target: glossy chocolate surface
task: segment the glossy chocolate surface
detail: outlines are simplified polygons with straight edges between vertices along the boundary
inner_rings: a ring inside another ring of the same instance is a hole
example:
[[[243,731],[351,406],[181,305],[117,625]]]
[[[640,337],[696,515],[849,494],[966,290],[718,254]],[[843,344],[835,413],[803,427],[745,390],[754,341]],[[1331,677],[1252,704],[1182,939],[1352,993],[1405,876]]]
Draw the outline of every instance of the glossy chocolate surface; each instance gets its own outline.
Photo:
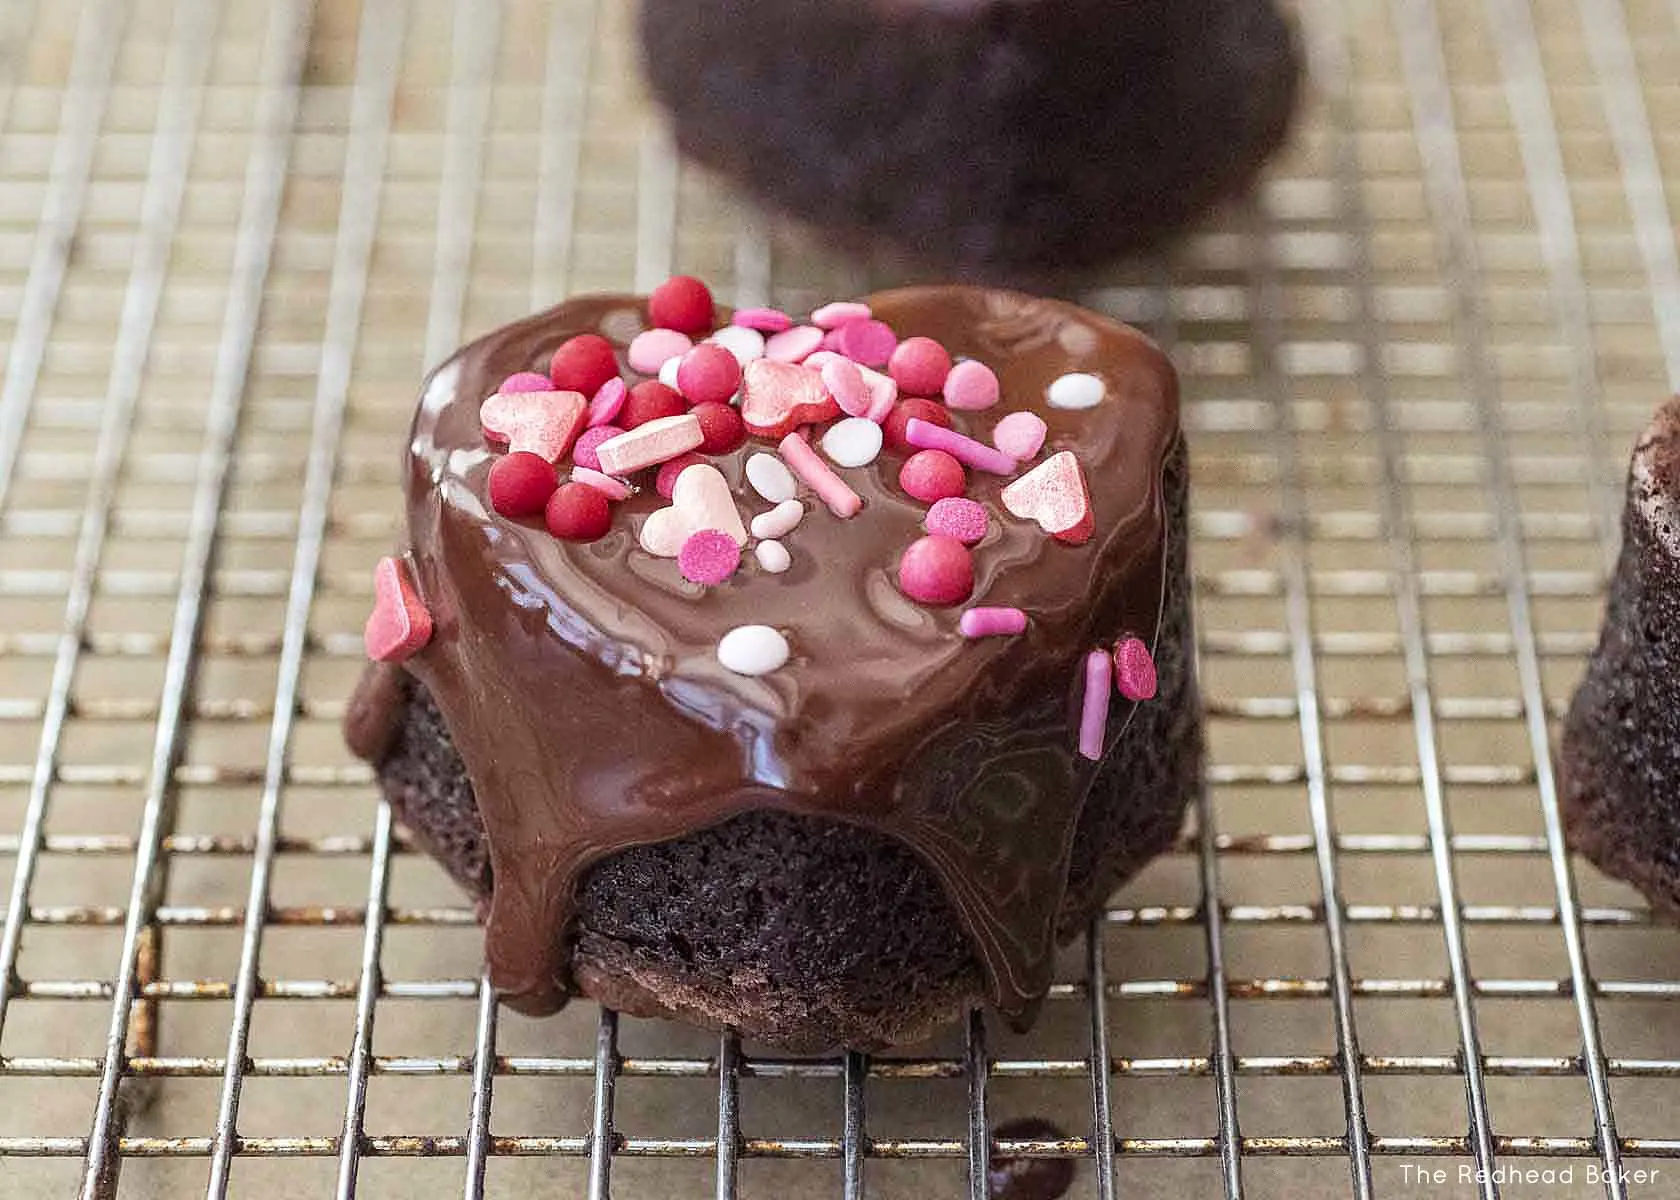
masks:
[[[490,840],[494,891],[486,927],[491,978],[512,1004],[528,1012],[552,1011],[567,994],[565,937],[579,880],[590,864],[629,846],[679,837],[754,807],[824,815],[878,830],[906,844],[933,870],[961,918],[1000,1009],[1018,1016],[1031,1008],[1047,985],[1070,844],[1094,769],[1076,754],[1077,667],[1086,651],[1132,632],[1153,644],[1160,619],[1164,530],[1161,466],[1179,437],[1175,375],[1162,354],[1137,332],[1070,305],[1003,292],[955,287],[907,289],[868,298],[901,338],[924,334],[997,370],[1004,401],[985,413],[951,413],[956,428],[985,442],[1003,414],[1029,408],[1051,425],[1044,453],[1074,450],[1089,477],[1097,534],[1084,546],[1065,545],[1004,511],[998,496],[1008,479],[971,471],[968,494],[992,511],[992,531],[977,549],[974,604],[1019,606],[1031,616],[1025,636],[967,641],[956,630],[962,607],[929,608],[906,599],[894,581],[899,554],[920,534],[925,509],[896,485],[903,454],[888,448],[872,466],[840,472],[865,501],[859,516],[843,522],[806,494],[807,517],[786,539],[793,568],[770,576],[751,557],[727,584],[703,589],[639,547],[634,530],[664,502],[650,487],[614,509],[613,531],[593,545],[561,543],[537,521],[507,520],[488,509],[485,477],[497,454],[481,434],[477,409],[507,374],[538,369],[568,336],[599,330],[621,350],[646,322],[643,302],[631,296],[586,297],[498,332],[464,350],[428,380],[409,445],[408,524],[414,577],[437,627],[432,643],[406,665],[435,696],[469,772]],[[777,626],[793,646],[789,663],[761,679],[733,675],[716,661],[718,638],[747,622]],[[1108,397],[1093,410],[1060,412],[1044,404],[1046,385],[1070,370],[1101,375]],[[751,438],[741,451],[712,460],[732,483],[744,519],[768,508],[744,482],[744,459],[773,445]],[[378,699],[358,697],[365,748],[376,745]],[[1124,736],[1132,706],[1115,702],[1108,745]]]

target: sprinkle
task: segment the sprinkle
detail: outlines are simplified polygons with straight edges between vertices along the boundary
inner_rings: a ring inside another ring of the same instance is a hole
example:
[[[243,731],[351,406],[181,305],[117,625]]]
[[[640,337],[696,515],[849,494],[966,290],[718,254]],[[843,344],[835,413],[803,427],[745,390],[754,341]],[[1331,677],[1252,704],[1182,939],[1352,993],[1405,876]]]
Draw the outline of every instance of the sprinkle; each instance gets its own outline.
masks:
[[[909,445],[922,449],[943,450],[967,466],[1001,475],[1011,475],[1019,468],[1016,460],[1001,451],[966,436],[919,418],[910,418],[905,429],[905,437]]]
[[[629,391],[621,378],[615,376],[602,385],[591,400],[586,424],[589,429],[613,423],[623,408]]]
[[[576,391],[586,396],[592,396],[610,379],[618,376],[619,366],[613,345],[600,334],[579,334],[565,341],[552,356],[549,373],[554,389]]]
[[[603,444],[623,434],[626,430],[612,425],[603,425],[585,431],[577,440],[573,448],[572,459],[575,465],[599,471],[601,466],[597,449]]]
[[[760,676],[776,670],[786,663],[790,654],[788,643],[781,633],[772,627],[763,625],[746,625],[733,628],[721,638],[717,647],[717,656],[720,664],[734,673],[747,676]]]
[[[1062,451],[1002,489],[1000,497],[1007,510],[1019,518],[1036,521],[1045,531],[1062,541],[1077,545],[1087,541],[1094,530],[1094,516],[1085,475],[1077,458],[1069,451]]]
[[[1106,388],[1102,379],[1096,375],[1085,373],[1069,373],[1059,377],[1049,385],[1046,395],[1048,404],[1053,408],[1075,410],[1090,409],[1101,403],[1106,393]]]
[[[691,276],[678,275],[667,279],[650,293],[648,301],[649,321],[655,326],[690,334],[703,332],[712,326],[715,313],[715,304],[710,291],[703,282]]]
[[[671,505],[650,514],[638,532],[638,540],[644,550],[658,557],[675,558],[691,535],[702,530],[714,530],[727,534],[742,546],[747,542],[747,535],[727,480],[713,465],[699,464],[690,466],[679,475],[674,486]]]
[[[746,462],[745,471],[748,482],[763,499],[774,504],[780,504],[793,499],[797,494],[797,483],[793,475],[782,461],[770,453],[760,452],[750,456]]]
[[[616,423],[627,430],[634,429],[652,420],[679,415],[689,411],[689,404],[676,389],[655,380],[644,380],[631,388]]]
[[[733,406],[720,402],[705,402],[696,405],[691,411],[701,426],[704,439],[700,448],[702,453],[714,456],[728,454],[739,448],[746,440],[747,432],[743,419]]]
[[[732,537],[716,530],[706,529],[688,536],[677,556],[678,568],[683,577],[693,583],[710,586],[723,583],[738,570],[741,557],[741,547]]]
[[[753,307],[736,310],[731,320],[734,326],[765,333],[779,333],[793,326],[792,318],[780,310],[766,307]]]
[[[755,556],[762,569],[771,574],[780,574],[785,572],[791,567],[791,554],[781,542],[774,540],[761,540],[755,548]]]
[[[952,367],[943,385],[943,395],[947,406],[959,410],[978,411],[992,407],[1000,399],[1000,385],[995,373],[983,363],[975,360],[967,360]]]
[[[837,422],[824,432],[821,443],[824,453],[839,466],[850,468],[861,468],[875,461],[882,449],[883,437],[880,426],[864,417],[850,417]]]
[[[773,361],[788,363],[801,362],[822,347],[823,331],[808,325],[795,327],[775,334],[766,342],[765,357]]]
[[[1138,637],[1125,637],[1119,642],[1114,652],[1118,690],[1128,700],[1136,702],[1154,699],[1158,690],[1158,671],[1147,645]]]
[[[706,462],[698,453],[687,452],[660,465],[656,475],[655,490],[663,499],[670,500],[673,494],[676,480],[688,467]]]
[[[899,588],[912,599],[927,605],[942,606],[958,604],[968,599],[973,589],[973,561],[969,550],[953,538],[930,534],[915,541],[902,554],[898,571]]]
[[[507,377],[497,389],[498,393],[505,395],[535,392],[544,392],[558,390],[549,376],[532,372],[520,372]]]
[[[959,623],[960,632],[967,638],[975,639],[992,636],[1012,636],[1024,633],[1028,620],[1027,615],[1022,609],[1011,607],[976,607],[963,613]]]
[[[673,356],[665,361],[658,371],[657,381],[673,391],[678,391],[678,383],[677,376],[681,360],[680,356]]]
[[[709,343],[719,345],[731,352],[741,366],[764,355],[766,343],[764,336],[756,330],[736,324],[720,328],[708,338]]]
[[[948,429],[951,423],[949,412],[943,405],[925,398],[907,397],[897,401],[890,409],[883,426],[886,444],[893,449],[902,451],[912,449],[905,436],[906,427],[910,419],[917,418]]]
[[[668,328],[656,328],[643,331],[635,336],[628,348],[627,359],[631,369],[646,375],[658,375],[666,363],[687,353],[693,346],[693,341],[685,334]]]
[[[820,364],[821,377],[824,384],[837,403],[841,411],[851,417],[861,417],[870,409],[871,395],[856,364],[841,356],[824,353],[825,361]],[[816,366],[815,355],[806,361],[806,366]]]
[[[898,339],[891,327],[880,321],[871,319],[849,322],[831,331],[825,339],[825,346],[837,350],[856,362],[873,367],[885,367],[898,346]]]
[[[868,305],[860,302],[832,302],[815,310],[811,315],[812,324],[824,330],[836,329],[849,323],[870,320],[873,312]]]
[[[547,527],[552,535],[561,540],[579,542],[592,542],[605,535],[611,526],[611,511],[607,496],[593,487],[580,482],[569,482],[560,486],[548,502],[545,515]]]
[[[433,631],[433,621],[413,582],[406,560],[388,557],[379,560],[374,572],[375,605],[364,627],[364,646],[369,659],[384,662],[402,662],[416,654],[430,642]]]
[[[775,508],[754,517],[751,524],[752,535],[756,538],[769,540],[780,538],[793,531],[802,522],[805,512],[803,504],[797,499],[789,499],[777,504]]]
[[[513,518],[530,516],[543,511],[550,496],[558,485],[554,466],[539,455],[521,451],[497,459],[492,465],[488,474],[487,491],[492,509],[502,516]]]
[[[824,385],[820,373],[797,365],[762,359],[750,363],[744,371],[740,412],[748,430],[756,436],[772,440],[780,439],[801,425],[822,423],[839,415],[839,407]]]
[[[697,419],[690,413],[650,421],[600,445],[596,452],[604,473],[623,476],[665,461],[698,447],[703,442],[703,433]]]
[[[953,366],[951,356],[942,344],[933,339],[925,337],[912,337],[899,344],[890,357],[888,364],[888,373],[901,389],[908,394],[928,397],[940,395]]]
[[[989,516],[984,506],[975,501],[959,496],[949,496],[936,501],[929,510],[924,523],[928,532],[950,536],[968,546],[976,545],[984,539],[989,529]]]
[[[1046,422],[1034,412],[1019,411],[1007,414],[995,426],[992,435],[993,444],[1003,452],[1020,461],[1031,461],[1042,449],[1048,430]]]
[[[902,489],[914,499],[930,504],[946,499],[961,496],[967,488],[966,473],[960,462],[946,452],[938,450],[924,450],[912,455],[900,468],[899,483]]]
[[[584,467],[574,467],[570,475],[571,481],[590,487],[603,494],[609,501],[620,502],[629,498],[635,492],[627,483],[604,473]]]
[[[1087,654],[1084,666],[1084,692],[1079,737],[1079,753],[1088,760],[1100,761],[1103,755],[1107,721],[1111,697],[1113,662],[1108,652],[1097,650]]]
[[[871,395],[870,407],[864,415],[870,420],[878,424],[884,423],[893,411],[898,398],[899,389],[897,383],[886,375],[867,367],[860,366],[859,371]]]
[[[678,389],[687,400],[695,404],[710,402],[727,402],[741,384],[742,366],[728,349],[718,345],[702,343],[686,353],[682,358],[677,371]]]
[[[491,396],[480,408],[480,419],[486,438],[509,444],[510,451],[530,451],[553,463],[566,455],[582,428],[587,414],[587,405],[582,394],[572,391],[550,391]]]
[[[862,500],[816,453],[798,431],[787,435],[779,444],[778,453],[792,470],[829,508],[838,518],[847,519],[857,514],[863,506]]]

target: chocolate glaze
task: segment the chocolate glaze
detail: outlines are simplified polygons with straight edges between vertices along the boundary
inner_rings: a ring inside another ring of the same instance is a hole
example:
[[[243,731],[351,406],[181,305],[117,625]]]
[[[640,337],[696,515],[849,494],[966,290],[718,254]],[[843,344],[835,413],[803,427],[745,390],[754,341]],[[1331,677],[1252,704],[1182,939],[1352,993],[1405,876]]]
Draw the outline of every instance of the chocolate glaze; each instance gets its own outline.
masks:
[[[1004,512],[997,496],[1007,480],[973,473],[968,494],[991,508],[994,528],[976,552],[975,603],[1017,605],[1032,615],[1027,635],[970,642],[956,632],[960,609],[928,609],[904,599],[893,580],[898,554],[920,531],[925,508],[897,489],[898,453],[844,476],[866,501],[863,513],[846,523],[807,501],[807,519],[787,540],[795,566],[779,577],[746,567],[723,587],[702,589],[638,547],[633,532],[663,501],[650,489],[615,509],[614,530],[593,545],[562,544],[537,523],[506,520],[487,509],[484,480],[496,456],[481,435],[477,408],[507,374],[543,365],[557,344],[579,332],[600,331],[622,349],[645,324],[645,304],[632,296],[586,297],[502,330],[464,349],[429,378],[414,425],[409,455],[408,520],[415,579],[437,628],[431,644],[407,664],[438,702],[469,773],[489,838],[494,889],[486,927],[491,978],[517,1009],[551,1012],[567,995],[565,938],[580,878],[590,865],[626,847],[676,838],[754,808],[827,816],[876,830],[910,847],[938,877],[973,944],[1000,1010],[1024,1017],[1047,986],[1071,840],[1094,769],[1075,753],[1076,665],[1085,651],[1133,631],[1153,642],[1160,621],[1164,536],[1161,466],[1179,438],[1175,377],[1164,355],[1137,332],[1069,305],[985,289],[920,287],[870,297],[875,312],[902,336],[927,335],[996,369],[1005,400],[987,413],[953,414],[960,429],[983,440],[1005,413],[1030,407],[1051,425],[1046,451],[1073,449],[1089,474],[1098,534],[1085,546],[1067,547]],[[726,630],[749,621],[782,628],[794,649],[789,664],[763,679],[737,677],[716,663],[715,643]],[[1068,370],[1101,374],[1109,396],[1096,410],[1063,413],[1043,405],[1044,387]],[[745,457],[769,446],[757,441],[715,462],[731,481],[744,514],[766,509],[743,483]],[[1124,736],[1131,710],[1117,705],[1109,744]]]

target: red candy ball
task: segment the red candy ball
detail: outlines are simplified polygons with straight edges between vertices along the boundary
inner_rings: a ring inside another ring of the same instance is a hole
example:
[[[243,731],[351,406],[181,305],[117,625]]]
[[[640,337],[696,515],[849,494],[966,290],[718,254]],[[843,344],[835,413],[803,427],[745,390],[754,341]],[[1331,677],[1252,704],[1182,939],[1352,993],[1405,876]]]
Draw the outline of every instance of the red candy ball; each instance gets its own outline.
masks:
[[[905,549],[899,565],[899,586],[907,596],[923,604],[944,606],[962,603],[971,595],[974,584],[972,556],[966,547],[953,538],[941,535],[930,535],[919,539]]]
[[[690,411],[699,421],[704,439],[699,449],[703,453],[709,455],[724,455],[737,449],[746,441],[746,430],[744,422],[738,411],[728,404],[719,402],[704,402],[697,405]]]
[[[610,379],[618,375],[618,363],[612,344],[598,334],[582,334],[570,338],[556,350],[550,365],[550,376],[557,390],[580,392],[584,397],[591,397]]]
[[[682,358],[677,371],[677,385],[683,396],[693,404],[728,401],[740,386],[742,377],[741,365],[734,355],[722,346],[704,343],[696,346]]]
[[[705,463],[705,459],[698,454],[689,451],[660,465],[656,476],[655,487],[659,495],[668,500],[672,498],[676,479],[689,466]]]
[[[566,541],[591,542],[603,536],[611,526],[610,503],[604,494],[583,483],[569,482],[558,488],[548,500],[545,514],[547,527],[553,536]]]
[[[939,396],[952,367],[952,359],[944,347],[937,341],[924,337],[912,337],[899,344],[893,352],[888,364],[888,373],[898,384],[902,392],[912,396]]]
[[[883,424],[884,441],[887,446],[899,450],[913,449],[905,439],[905,430],[910,418],[920,419],[947,429],[951,428],[951,418],[944,406],[928,399],[916,397],[905,397],[898,401]]]
[[[655,419],[681,415],[689,410],[689,405],[677,391],[655,380],[646,380],[632,388],[616,420],[623,429],[630,430]]]
[[[711,330],[714,318],[714,300],[709,290],[703,282],[690,276],[672,276],[653,290],[648,299],[649,320],[652,326],[676,330],[688,334],[702,333]]]
[[[913,498],[929,504],[945,499],[963,495],[966,489],[966,474],[961,463],[949,453],[939,450],[921,450],[911,456],[900,469],[899,484]]]
[[[491,467],[488,477],[488,493],[492,509],[504,517],[526,517],[542,511],[557,487],[556,469],[546,460],[534,453],[517,451],[498,459]]]

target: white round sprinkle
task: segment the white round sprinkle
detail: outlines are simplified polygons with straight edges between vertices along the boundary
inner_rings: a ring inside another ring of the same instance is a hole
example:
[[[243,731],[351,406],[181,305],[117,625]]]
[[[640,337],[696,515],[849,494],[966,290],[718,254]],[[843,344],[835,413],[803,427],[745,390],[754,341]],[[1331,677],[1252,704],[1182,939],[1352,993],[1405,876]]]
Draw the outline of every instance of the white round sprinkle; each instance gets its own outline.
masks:
[[[761,539],[773,539],[782,537],[797,527],[802,520],[805,512],[803,504],[797,498],[781,502],[768,512],[755,516],[750,524],[753,537]]]
[[[781,633],[767,625],[746,625],[734,628],[724,635],[717,645],[717,659],[728,670],[745,676],[760,676],[776,670],[786,663],[790,653],[788,643]]]
[[[755,552],[758,563],[764,570],[772,574],[779,574],[788,570],[791,565],[791,556],[783,544],[775,540],[763,540],[756,545]]]
[[[678,390],[677,374],[683,355],[677,355],[667,360],[660,369],[658,376],[659,382],[674,390]]]
[[[853,468],[866,466],[874,461],[882,449],[883,433],[881,426],[864,417],[850,417],[837,422],[824,433],[821,444],[826,455],[840,466]]]
[[[783,462],[772,454],[761,452],[753,454],[747,461],[745,470],[748,481],[758,494],[773,505],[795,498],[797,492],[797,484],[792,474]]]
[[[762,357],[765,351],[765,338],[760,332],[746,327],[730,325],[718,330],[708,339],[730,351],[743,367],[749,362]]]
[[[1106,389],[1101,377],[1085,373],[1070,373],[1062,376],[1051,383],[1047,391],[1047,401],[1051,407],[1062,409],[1087,409],[1095,407],[1104,399]]]

